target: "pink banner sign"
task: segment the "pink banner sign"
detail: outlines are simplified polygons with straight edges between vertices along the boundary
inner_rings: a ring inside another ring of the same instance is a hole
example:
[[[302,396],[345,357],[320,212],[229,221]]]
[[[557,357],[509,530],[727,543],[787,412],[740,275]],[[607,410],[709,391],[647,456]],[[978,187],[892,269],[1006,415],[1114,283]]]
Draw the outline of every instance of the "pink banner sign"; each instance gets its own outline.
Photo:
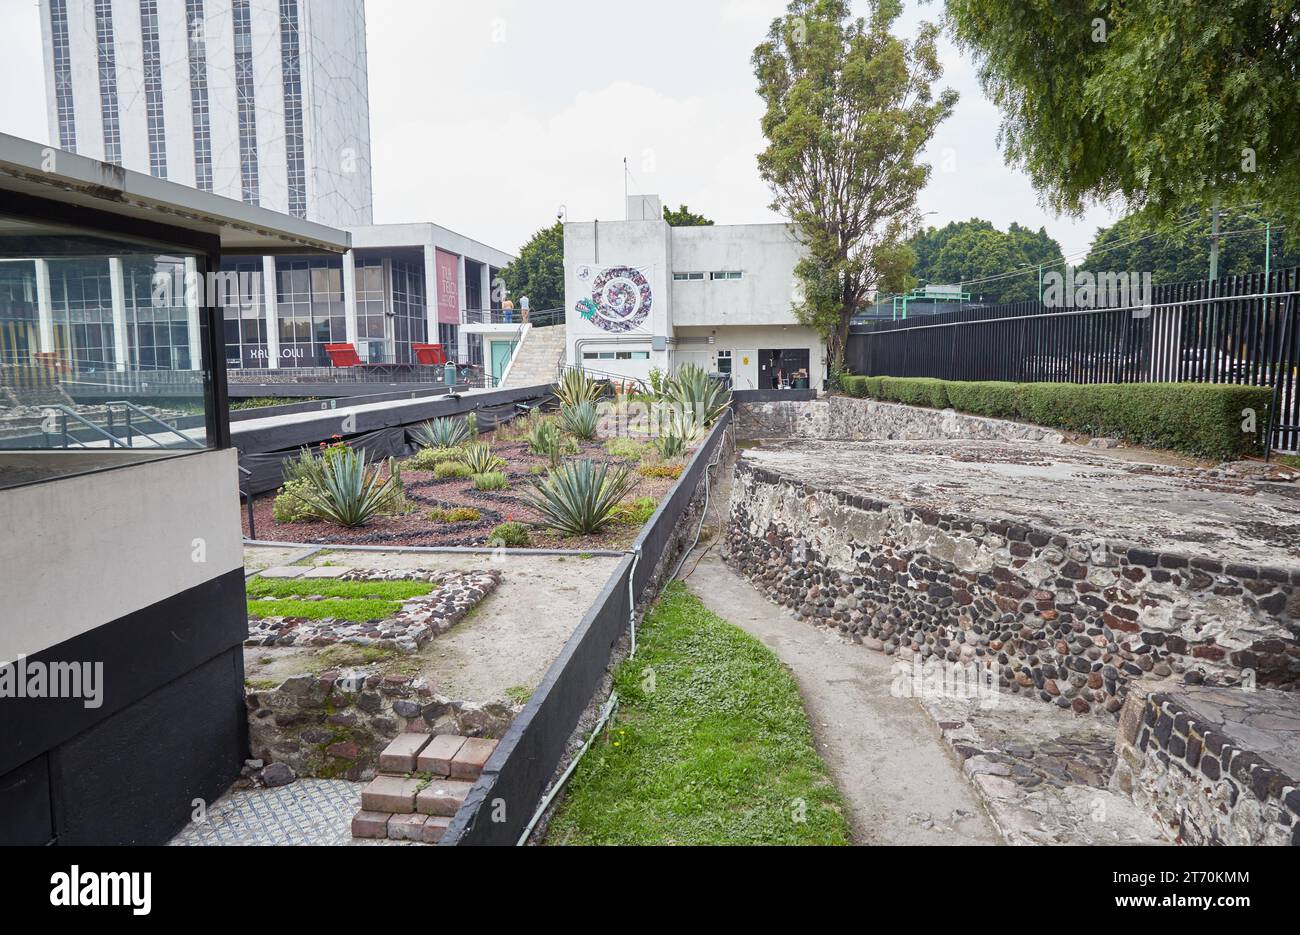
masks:
[[[437,319],[440,324],[459,324],[459,256],[436,249],[435,254],[436,297]]]

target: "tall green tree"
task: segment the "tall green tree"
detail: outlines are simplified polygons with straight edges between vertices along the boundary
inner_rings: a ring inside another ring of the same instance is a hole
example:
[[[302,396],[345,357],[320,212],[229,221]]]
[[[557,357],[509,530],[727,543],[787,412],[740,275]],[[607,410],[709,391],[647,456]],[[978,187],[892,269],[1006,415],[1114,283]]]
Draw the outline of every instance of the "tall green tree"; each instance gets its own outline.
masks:
[[[803,292],[793,309],[800,323],[816,328],[826,338],[832,371],[841,369],[850,318],[876,289],[904,289],[914,257],[903,240],[917,222],[916,199],[931,171],[919,154],[956,103],[956,93],[947,89],[936,95],[932,88],[943,72],[936,53],[937,27],[924,22],[911,42],[897,37],[890,31],[901,12],[900,0],[870,0],[867,18],[852,18],[846,0],[792,0],[784,16],[776,19],[752,58],[760,96],[766,107],[761,126],[769,144],[758,158],[760,172],[774,194],[772,207],[790,220],[806,251],[795,271]]]
[[[975,217],[967,221],[951,222],[941,228],[930,228],[911,239],[909,245],[917,258],[911,274],[921,283],[963,284],[976,300],[995,303],[1030,300],[1038,297],[1038,264],[1047,269],[1061,269],[1063,258],[1059,244],[1042,228],[1036,231],[1013,222],[1006,232],[998,231],[991,222]]]
[[[535,310],[557,308],[564,305],[563,225],[558,221],[551,226],[537,231],[521,248],[517,259],[505,267],[500,273],[509,297],[516,300],[525,294],[530,300],[530,307]]]
[[[1092,271],[1150,272],[1154,283],[1186,282],[1206,279],[1210,249],[1210,226],[1199,215],[1171,230],[1156,230],[1139,215],[1129,215],[1098,232],[1080,268]],[[1224,276],[1263,272],[1265,267],[1266,219],[1257,212],[1237,210],[1223,213],[1220,226],[1219,275]],[[1272,269],[1300,266],[1300,250],[1286,248],[1275,224],[1271,234],[1270,265]]]
[[[1008,163],[1024,168],[1050,208],[1077,214],[1093,203],[1121,201],[1151,224],[1171,228],[1193,210],[1259,204],[1268,216],[1287,219],[1293,237],[1300,226],[1300,94],[1296,94],[1300,41],[1300,0],[1100,0],[946,0],[948,21],[958,43],[974,55],[984,89],[1003,113],[1000,137]]]
[[[668,222],[670,226],[711,226],[715,223],[703,215],[691,212],[686,204],[681,204],[675,211],[663,206],[663,219]]]

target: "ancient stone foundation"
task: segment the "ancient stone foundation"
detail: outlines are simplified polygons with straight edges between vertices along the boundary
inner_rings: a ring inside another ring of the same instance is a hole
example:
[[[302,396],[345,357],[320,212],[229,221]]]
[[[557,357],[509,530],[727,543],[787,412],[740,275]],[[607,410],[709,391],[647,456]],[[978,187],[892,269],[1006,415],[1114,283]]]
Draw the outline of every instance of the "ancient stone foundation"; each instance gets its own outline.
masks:
[[[1109,541],[1083,530],[1058,530],[1027,525],[1010,516],[962,516],[834,490],[818,489],[742,458],[737,464],[725,554],[762,592],[806,622],[831,627],[874,650],[979,665],[994,673],[999,690],[1025,695],[1076,713],[1118,716],[1131,683],[1138,679],[1174,687],[1184,684],[1237,685],[1244,681],[1294,692],[1300,684],[1300,654],[1295,625],[1300,571],[1217,560]]]
[[[1240,689],[1193,689],[1148,695],[1136,691],[1128,698],[1121,717],[1117,764],[1110,786],[1131,795],[1136,803],[1148,810],[1178,843],[1246,845],[1300,844],[1300,709],[1293,696],[1263,689],[1253,691]]]

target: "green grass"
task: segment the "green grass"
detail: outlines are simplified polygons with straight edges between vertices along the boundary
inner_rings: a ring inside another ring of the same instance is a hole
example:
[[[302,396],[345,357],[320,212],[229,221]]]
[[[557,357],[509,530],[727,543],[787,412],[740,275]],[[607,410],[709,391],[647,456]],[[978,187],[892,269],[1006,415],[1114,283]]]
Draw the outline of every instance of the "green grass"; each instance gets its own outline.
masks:
[[[847,844],[849,833],[839,796],[815,750],[796,685],[773,654],[762,643],[708,611],[683,585],[673,583],[650,612],[640,632],[637,658],[621,663],[614,678],[621,706],[614,724],[591,748],[574,774],[565,801],[550,824],[549,844]]]
[[[378,599],[332,599],[316,601],[291,599],[267,600],[250,599],[247,604],[249,616],[265,617],[274,616],[319,619],[328,617],[355,622],[362,622],[374,619],[383,619],[395,615],[401,607],[401,602]]]
[[[436,587],[431,583],[406,580],[382,581],[348,581],[333,579],[288,579],[256,577],[247,584],[247,593],[250,598],[278,597],[283,598],[312,595],[319,596],[358,599],[370,598],[397,601],[428,594]]]

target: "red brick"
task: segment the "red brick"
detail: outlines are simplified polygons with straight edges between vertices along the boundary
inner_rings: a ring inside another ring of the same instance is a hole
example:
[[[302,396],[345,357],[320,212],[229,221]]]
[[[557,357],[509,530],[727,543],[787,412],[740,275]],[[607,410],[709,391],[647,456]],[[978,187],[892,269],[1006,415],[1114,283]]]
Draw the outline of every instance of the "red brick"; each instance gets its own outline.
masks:
[[[427,772],[439,776],[447,776],[450,771],[451,760],[460,750],[466,739],[456,735],[443,734],[433,737],[418,756],[416,769],[421,772]]]
[[[472,783],[458,780],[441,779],[435,780],[417,794],[416,801],[416,810],[421,813],[436,816],[453,817],[472,787]]]
[[[381,775],[374,778],[362,792],[362,809],[370,811],[398,813],[410,813],[414,811],[415,795],[421,783],[418,779]]]
[[[451,819],[446,817],[432,816],[427,818],[423,828],[421,840],[426,843],[436,843],[441,840],[450,823]]]
[[[419,814],[394,814],[389,820],[387,828],[387,837],[393,840],[406,840],[417,841],[421,840],[423,831],[427,816]]]
[[[497,745],[497,741],[480,738],[466,738],[464,744],[452,759],[449,774],[452,778],[473,780],[478,778],[484,765]]]
[[[370,811],[361,809],[353,817],[351,823],[351,833],[354,838],[384,838],[387,834],[387,825],[391,813]]]
[[[381,772],[407,773],[415,771],[417,754],[428,744],[430,736],[426,734],[407,732],[399,735],[380,754],[378,767]]]

